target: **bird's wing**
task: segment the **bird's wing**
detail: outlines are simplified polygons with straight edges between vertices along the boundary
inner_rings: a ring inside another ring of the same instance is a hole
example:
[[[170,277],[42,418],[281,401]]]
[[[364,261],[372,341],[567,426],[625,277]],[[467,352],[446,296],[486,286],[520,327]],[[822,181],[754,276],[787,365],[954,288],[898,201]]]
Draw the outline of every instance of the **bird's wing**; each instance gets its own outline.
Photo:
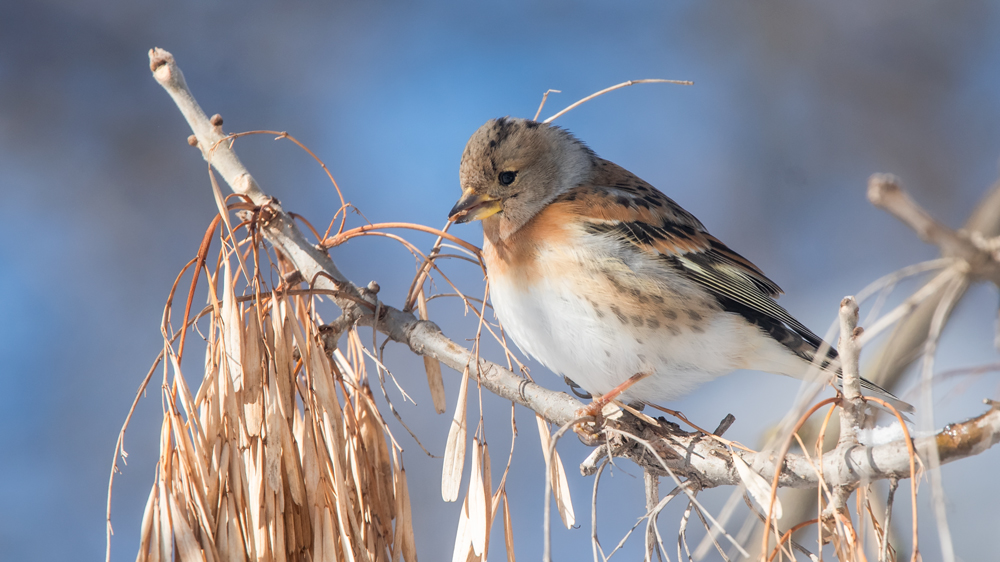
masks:
[[[601,161],[594,181],[565,192],[555,201],[567,203],[589,233],[609,237],[653,255],[677,273],[707,290],[725,311],[739,315],[807,362],[813,361],[819,348],[825,346],[822,339],[793,317],[774,300],[783,292],[758,267],[711,235],[696,218],[654,187],[611,162]],[[892,394],[866,379],[861,379],[861,385],[867,392],[885,397],[902,411],[913,412],[912,406],[895,398]],[[819,366],[836,372],[838,384],[841,376],[837,351],[831,346],[827,346],[827,351]]]
[[[611,237],[647,253],[656,254],[665,265],[709,292],[724,310],[742,316],[807,361],[812,361],[815,352],[823,343],[820,338],[792,316],[774,300],[783,291],[752,263],[710,234],[696,218],[654,187],[607,161],[593,182],[570,190],[555,201],[569,204],[589,233]],[[836,351],[831,348],[823,365],[836,358]]]

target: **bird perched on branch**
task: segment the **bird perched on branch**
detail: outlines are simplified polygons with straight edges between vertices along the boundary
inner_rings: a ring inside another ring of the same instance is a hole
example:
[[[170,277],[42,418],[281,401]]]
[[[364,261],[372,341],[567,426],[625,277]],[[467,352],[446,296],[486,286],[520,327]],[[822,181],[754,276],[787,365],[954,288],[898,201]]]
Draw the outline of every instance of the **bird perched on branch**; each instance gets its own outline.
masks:
[[[804,378],[820,347],[828,349],[819,366],[839,377],[837,353],[775,301],[781,291],[760,269],[707,232],[700,221],[658,190],[622,167],[601,158],[563,128],[524,119],[502,118],[488,121],[471,136],[459,166],[462,195],[449,214],[457,223],[482,220],[484,233],[483,251],[493,307],[505,330],[521,350],[595,396],[618,392],[624,402],[670,401],[719,376],[743,368]],[[862,393],[874,394],[909,412],[913,409],[873,383],[862,379]]]

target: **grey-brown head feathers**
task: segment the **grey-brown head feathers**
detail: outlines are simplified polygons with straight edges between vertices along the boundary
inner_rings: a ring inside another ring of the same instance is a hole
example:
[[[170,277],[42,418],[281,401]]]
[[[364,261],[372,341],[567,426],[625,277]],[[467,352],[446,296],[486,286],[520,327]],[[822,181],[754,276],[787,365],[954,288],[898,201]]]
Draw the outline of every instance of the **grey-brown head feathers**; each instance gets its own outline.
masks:
[[[473,134],[466,147],[460,167],[460,179],[463,190],[469,190],[501,201],[501,211],[490,221],[499,221],[500,236],[505,238],[518,229],[547,204],[566,191],[587,181],[592,174],[596,156],[588,147],[568,132],[558,127],[523,119],[505,117],[488,121]]]

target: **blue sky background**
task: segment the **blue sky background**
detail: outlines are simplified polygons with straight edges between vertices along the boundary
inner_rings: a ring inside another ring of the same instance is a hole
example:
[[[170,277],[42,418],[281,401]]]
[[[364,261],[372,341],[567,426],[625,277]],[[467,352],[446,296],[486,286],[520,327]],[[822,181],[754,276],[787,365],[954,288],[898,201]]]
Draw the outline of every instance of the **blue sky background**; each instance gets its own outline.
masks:
[[[0,431],[0,560],[96,559],[103,556],[105,493],[115,439],[136,389],[161,346],[158,325],[175,274],[192,256],[215,210],[203,160],[184,142],[189,130],[170,100],[149,75],[147,50],[155,45],[173,51],[204,110],[225,116],[225,130],[288,130],[324,159],[350,200],[372,221],[407,221],[440,226],[458,194],[458,159],[469,135],[490,117],[533,115],[545,89],[563,90],[549,98],[545,116],[594,91],[625,80],[653,77],[694,80],[695,86],[652,85],[629,88],[591,102],[558,120],[597,151],[651,182],[698,216],[714,234],[757,263],[787,291],[782,304],[821,334],[835,317],[839,299],[884,274],[937,253],[864,199],[866,180],[874,171],[899,174],[915,199],[949,225],[959,226],[997,175],[1000,130],[1000,6],[990,2],[878,1],[635,2],[621,8],[605,2],[287,2],[10,0],[0,3],[0,202]],[[731,411],[738,419],[729,435],[753,446],[762,430],[780,419],[798,388],[796,381],[767,374],[744,373],[717,381],[672,405],[709,426]],[[239,141],[236,149],[266,191],[319,226],[337,209],[336,196],[313,161],[292,145],[258,137]],[[948,511],[960,556],[970,561],[994,554],[1000,489],[995,481],[996,451],[945,468]],[[114,560],[133,558],[158,448],[160,402],[154,389],[140,407],[126,439],[130,462],[116,482]],[[450,557],[458,508],[439,501],[440,460],[425,457],[408,437],[404,439],[421,560]],[[521,411],[511,495],[519,559],[535,559],[541,553],[541,461],[532,419]],[[980,286],[960,306],[942,344],[938,371],[995,362],[996,290]],[[359,284],[377,278],[387,302],[398,305],[413,273],[412,258],[386,241],[359,240],[332,252],[341,269]],[[603,544],[609,549],[642,512],[642,474],[624,462],[598,498]],[[420,361],[391,345],[388,363],[421,405],[404,405],[403,414],[430,451],[441,455],[449,419],[431,414]],[[562,444],[581,529],[553,533],[559,559],[589,558],[589,495],[593,480],[577,477],[575,467],[589,451],[571,438]],[[938,391],[938,424],[979,414],[983,397],[998,397],[995,373]],[[510,445],[505,403],[487,399],[487,431],[496,464]],[[474,327],[454,303],[432,301],[431,315],[457,340],[473,336]],[[454,263],[449,271],[473,295],[482,289],[479,271]],[[923,509],[923,552],[936,559],[932,516]],[[705,504],[718,509],[729,491],[704,492]],[[481,231],[473,224],[452,231],[479,244]],[[536,379],[561,390],[562,383],[535,364]],[[678,511],[660,517],[667,536],[675,534]],[[445,373],[452,405],[458,377]],[[624,557],[635,560],[642,543],[636,539]],[[495,540],[493,558],[502,559],[502,540]]]

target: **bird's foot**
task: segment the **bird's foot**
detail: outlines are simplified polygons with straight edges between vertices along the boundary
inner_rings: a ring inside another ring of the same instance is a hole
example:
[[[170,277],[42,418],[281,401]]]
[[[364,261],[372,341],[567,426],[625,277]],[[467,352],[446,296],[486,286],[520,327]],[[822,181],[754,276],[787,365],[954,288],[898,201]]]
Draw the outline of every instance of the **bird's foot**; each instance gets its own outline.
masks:
[[[581,420],[573,426],[573,430],[579,437],[583,443],[589,446],[597,446],[605,441],[603,430],[604,423],[603,408],[607,405],[608,401],[604,401],[599,397],[586,406],[576,411],[575,417]]]
[[[569,378],[564,376],[564,380],[569,387],[572,393],[581,399],[592,399],[593,397],[590,393],[585,391],[582,387]]]
[[[574,426],[574,430],[585,444],[593,446],[604,442],[603,430],[604,422],[603,409],[624,392],[636,383],[652,374],[653,373],[637,373],[605,394],[596,398],[589,404],[576,412],[576,418],[589,418],[589,421],[581,421]]]

